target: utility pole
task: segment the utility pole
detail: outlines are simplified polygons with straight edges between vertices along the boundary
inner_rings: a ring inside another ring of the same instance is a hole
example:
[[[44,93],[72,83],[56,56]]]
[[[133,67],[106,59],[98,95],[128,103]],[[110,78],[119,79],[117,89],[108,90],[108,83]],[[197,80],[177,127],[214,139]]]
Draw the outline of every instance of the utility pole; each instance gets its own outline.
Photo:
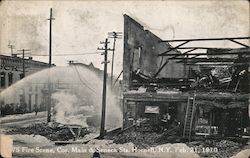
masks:
[[[49,24],[50,28],[49,26],[49,68],[51,68],[52,64],[52,20],[55,20],[55,18],[53,18],[52,13],[52,8],[50,8],[50,18],[48,19],[50,23]],[[51,120],[51,97],[52,93],[51,90],[52,92],[50,77],[51,77],[50,71],[49,70],[48,83],[48,98],[47,113],[47,122],[48,124]]]
[[[100,134],[99,139],[103,139],[103,138],[105,134],[105,122],[106,106],[106,89],[107,81],[106,83],[107,79],[107,65],[109,62],[107,59],[108,50],[109,51],[113,50],[108,48],[108,42],[109,44],[107,37],[105,41],[106,42],[100,42],[100,43],[105,45],[105,48],[98,48],[98,50],[104,50],[104,53],[101,54],[104,55],[104,61],[101,63],[104,64],[104,68],[103,81],[103,85],[102,102],[102,108],[101,119],[101,123]]]
[[[22,77],[20,78],[24,78],[26,76],[25,73],[25,52],[30,51],[32,50],[26,49],[22,49],[17,51],[21,51],[23,53],[16,53],[18,54],[22,54],[22,71],[23,69]]]
[[[112,60],[111,58],[112,61],[111,66],[111,81],[110,79],[111,85],[111,89],[113,86],[113,75],[114,61],[114,57],[115,47],[116,39],[121,39],[122,33],[123,32],[109,32],[108,34],[108,38],[114,38],[113,43]]]
[[[21,53],[17,53],[15,54],[19,55],[17,54],[22,55],[22,74],[20,76],[21,79],[25,78],[26,74],[25,76],[25,70],[26,72],[25,67],[25,52],[30,51],[29,49],[20,49],[22,50],[18,50],[16,51],[21,51]],[[22,100],[23,105],[25,102],[25,90],[23,89]]]
[[[52,60],[52,20],[55,20],[55,18],[53,18],[52,13],[52,8],[50,8],[50,18],[48,20],[50,21],[49,34],[49,65],[51,68]]]
[[[10,41],[9,40],[8,48],[10,48],[11,52],[11,57],[13,55],[13,51],[15,47],[13,44],[12,45]]]

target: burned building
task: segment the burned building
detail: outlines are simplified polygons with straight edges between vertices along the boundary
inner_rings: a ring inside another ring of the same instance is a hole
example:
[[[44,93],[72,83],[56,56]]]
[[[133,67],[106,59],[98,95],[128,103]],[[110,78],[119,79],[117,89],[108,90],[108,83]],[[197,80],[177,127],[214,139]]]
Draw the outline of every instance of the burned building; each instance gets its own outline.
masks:
[[[167,59],[168,58],[159,57],[158,54],[167,50],[172,47],[172,46],[167,43],[158,43],[161,39],[157,36],[148,30],[144,30],[144,27],[130,17],[124,14],[124,39],[123,70],[124,86],[126,90],[130,89],[134,86],[139,87],[148,84],[145,79],[156,78],[155,82],[159,81],[163,84],[166,84],[165,80],[170,82],[174,80],[171,79],[188,79],[188,67],[184,64],[180,63],[176,63]],[[178,51],[174,50],[170,53],[179,54],[181,53]]]
[[[184,54],[177,49],[190,41],[184,41],[179,46],[173,47],[168,42],[164,41],[148,30],[144,30],[143,26],[127,15],[124,15],[124,44],[123,67],[123,128],[125,129],[129,127],[138,126],[152,127],[157,130],[162,130],[166,132],[175,129],[184,137],[191,137],[194,133],[197,135],[221,135],[232,136],[249,134],[249,91],[244,90],[238,86],[249,88],[249,63],[240,59],[241,53],[245,54],[248,62],[250,52],[248,48],[231,50],[223,50],[223,54],[233,55],[237,58],[232,58],[224,59],[216,57],[211,57],[211,50],[208,58],[195,58],[200,55],[194,54],[190,57],[188,53],[199,48],[192,48]],[[233,68],[234,72],[230,72],[229,78],[225,83],[225,77],[220,79],[211,74],[214,67],[205,66],[206,68],[202,75],[197,75],[195,72],[202,69],[206,63],[211,61],[221,63],[226,62],[228,67]],[[238,69],[237,65],[245,65]],[[239,78],[240,71],[243,75]],[[204,65],[199,65],[200,61]],[[212,56],[215,54],[220,55],[212,52]]]

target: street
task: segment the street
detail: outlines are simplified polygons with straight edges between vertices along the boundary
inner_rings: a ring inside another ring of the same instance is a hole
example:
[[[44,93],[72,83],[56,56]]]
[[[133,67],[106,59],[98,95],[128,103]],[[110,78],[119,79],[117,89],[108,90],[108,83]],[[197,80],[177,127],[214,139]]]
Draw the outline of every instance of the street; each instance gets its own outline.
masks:
[[[44,122],[46,122],[46,112],[39,112],[36,116],[35,113],[31,113],[15,115],[10,115],[0,118],[1,126],[3,128],[7,128],[24,127],[30,125],[33,123]]]

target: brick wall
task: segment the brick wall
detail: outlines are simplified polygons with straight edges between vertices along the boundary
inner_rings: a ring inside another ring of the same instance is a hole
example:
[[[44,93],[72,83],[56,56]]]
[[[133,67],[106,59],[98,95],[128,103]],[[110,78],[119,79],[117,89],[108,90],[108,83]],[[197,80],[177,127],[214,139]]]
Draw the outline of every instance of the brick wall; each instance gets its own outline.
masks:
[[[168,57],[161,57],[157,55],[168,50],[171,46],[167,43],[161,43],[159,42],[161,39],[151,32],[143,28],[140,24],[130,17],[124,14],[124,44],[123,65],[123,77],[125,89],[129,89],[132,80],[131,75],[132,71],[140,70],[140,72],[147,76],[154,76],[164,62],[168,61],[167,65],[164,67],[157,77],[158,78],[186,78],[187,76],[185,69],[185,66],[181,63],[176,63],[172,60],[168,60]],[[181,53],[176,51],[171,51],[170,54],[177,53]]]

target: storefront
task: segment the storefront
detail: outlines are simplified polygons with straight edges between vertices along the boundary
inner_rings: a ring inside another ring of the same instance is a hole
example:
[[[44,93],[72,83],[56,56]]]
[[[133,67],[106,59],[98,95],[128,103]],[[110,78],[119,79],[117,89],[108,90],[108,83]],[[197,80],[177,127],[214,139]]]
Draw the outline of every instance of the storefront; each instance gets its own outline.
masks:
[[[196,117],[195,122],[196,120],[195,131],[196,135],[210,135],[231,136],[238,136],[249,135],[250,133],[248,133],[249,123],[248,106],[248,102],[246,98],[245,100],[233,101],[218,100],[212,104],[201,104],[202,100],[197,106]]]

